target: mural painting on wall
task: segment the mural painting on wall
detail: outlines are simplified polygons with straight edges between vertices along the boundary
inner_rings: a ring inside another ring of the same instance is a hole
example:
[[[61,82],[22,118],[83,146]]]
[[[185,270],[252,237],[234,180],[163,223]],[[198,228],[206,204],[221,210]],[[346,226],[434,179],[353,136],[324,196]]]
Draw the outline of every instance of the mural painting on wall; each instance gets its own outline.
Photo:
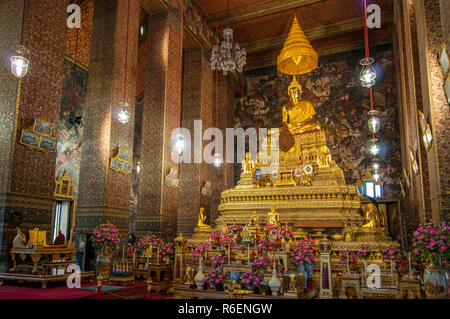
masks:
[[[58,137],[56,167],[56,177],[67,171],[74,180],[74,196],[78,195],[79,174],[82,150],[84,125],[83,120],[85,111],[84,104],[86,95],[88,75],[88,71],[81,68],[66,59],[64,67],[64,72],[62,94],[62,100],[60,116],[60,120],[58,124]]]
[[[316,118],[328,132],[329,138],[328,143],[335,161],[343,169],[347,183],[354,184],[363,176],[370,160],[365,146],[372,135],[367,128],[367,113],[370,109],[370,101],[368,90],[361,87],[358,77],[360,70],[359,60],[364,56],[364,51],[352,51],[319,58],[319,66],[314,72],[298,77],[303,89],[303,99],[310,101],[314,106],[317,114]],[[377,136],[381,141],[382,148],[379,156],[382,160],[381,180],[384,184],[385,197],[400,197],[400,189],[396,182],[401,172],[400,140],[398,126],[398,114],[396,100],[395,74],[392,48],[389,44],[370,49],[376,62],[377,82],[373,89],[374,107],[381,111],[382,127]],[[281,107],[288,102],[287,91],[291,78],[278,72],[276,66],[245,72],[244,96],[236,97],[235,112],[235,127],[273,128],[282,126]],[[239,177],[240,167],[236,165],[235,176]]]
[[[178,16],[181,11],[181,1],[183,1],[184,23],[193,34],[204,44],[211,46],[211,43],[214,43],[214,34],[208,26],[206,17],[201,10],[194,1],[186,0],[162,0],[172,11],[174,13]]]

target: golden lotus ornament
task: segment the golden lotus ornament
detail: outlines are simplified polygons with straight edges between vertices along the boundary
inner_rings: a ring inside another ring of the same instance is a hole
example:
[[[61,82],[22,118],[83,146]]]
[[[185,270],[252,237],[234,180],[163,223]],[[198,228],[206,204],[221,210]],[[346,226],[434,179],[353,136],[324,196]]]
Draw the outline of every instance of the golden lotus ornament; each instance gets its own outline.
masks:
[[[284,44],[281,52],[277,59],[277,64],[278,70],[282,73],[290,75],[296,75],[308,73],[317,68],[318,64],[318,53],[315,51],[306,37],[295,16],[288,36]]]

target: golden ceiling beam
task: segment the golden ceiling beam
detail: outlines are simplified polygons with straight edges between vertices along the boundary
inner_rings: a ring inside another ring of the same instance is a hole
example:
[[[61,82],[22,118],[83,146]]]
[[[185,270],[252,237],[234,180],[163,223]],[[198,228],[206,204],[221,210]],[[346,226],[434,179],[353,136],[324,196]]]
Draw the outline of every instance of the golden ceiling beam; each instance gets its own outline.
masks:
[[[335,36],[355,31],[362,30],[364,26],[362,18],[357,18],[330,25],[319,27],[304,31],[305,34],[309,41],[312,41]],[[255,53],[274,49],[278,49],[282,47],[287,35],[283,35],[267,39],[251,42],[241,44],[241,47],[247,48],[246,49],[247,54]],[[393,20],[391,15],[383,14],[381,20],[383,25],[392,24]]]
[[[270,15],[300,7],[325,1],[326,0],[270,0],[265,2],[252,5],[241,8],[230,10],[229,15],[227,12],[223,12],[213,15],[208,18],[208,24],[212,25],[216,25],[218,18],[220,26],[224,25],[228,23],[232,24],[252,19],[259,18],[265,16]]]

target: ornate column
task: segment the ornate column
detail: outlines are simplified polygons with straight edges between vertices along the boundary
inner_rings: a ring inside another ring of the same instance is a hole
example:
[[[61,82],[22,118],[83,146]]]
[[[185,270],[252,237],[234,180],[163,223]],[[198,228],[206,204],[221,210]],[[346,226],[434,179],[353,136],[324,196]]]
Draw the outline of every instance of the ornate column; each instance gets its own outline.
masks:
[[[220,195],[223,190],[233,187],[235,184],[234,177],[235,163],[226,163],[226,128],[234,128],[234,100],[235,82],[231,75],[225,76],[219,71],[218,80],[218,123],[223,135],[223,157],[224,163],[219,167],[213,167],[212,172],[214,179],[211,210],[211,225],[218,216],[218,212],[217,208],[220,203]],[[213,107],[213,123],[216,123],[216,75],[214,72]]]
[[[147,64],[145,72],[141,151],[141,165],[140,182],[138,188],[138,202],[136,230],[138,236],[149,232],[159,234],[172,239],[176,236],[176,222],[178,207],[178,189],[170,187],[164,184],[164,180],[171,168],[177,166],[171,159],[172,144],[171,135],[173,130],[180,127],[181,122],[181,101],[182,59],[180,23],[170,12],[164,12],[149,17],[148,32]]]
[[[128,233],[128,220],[130,200],[131,175],[122,174],[110,169],[110,158],[115,155],[119,148],[128,148],[132,157],[134,126],[134,114],[136,89],[137,50],[140,7],[138,0],[106,0],[95,2],[93,22],[93,27],[88,86],[86,100],[86,113],[84,121],[84,139],[81,164],[77,214],[76,230],[85,233],[90,233],[95,226],[107,220],[117,225],[122,235],[126,237]],[[119,103],[125,100],[129,105],[128,110],[130,117],[128,123],[121,123],[118,119]]]
[[[207,195],[201,194],[201,189],[207,181],[211,183],[212,181],[211,170],[215,169],[212,165],[202,161],[202,163],[194,163],[194,120],[201,120],[202,126],[201,136],[206,129],[216,126],[213,120],[212,99],[212,72],[210,68],[206,50],[201,48],[194,48],[185,51],[184,55],[183,78],[183,96],[182,119],[182,127],[190,131],[192,140],[191,145],[191,163],[182,163],[180,166],[180,178],[178,210],[177,227],[177,232],[189,236],[194,232],[194,229],[197,225],[197,216],[200,206],[204,207],[206,216],[210,216],[211,196]],[[204,141],[202,150],[210,141]]]
[[[38,227],[49,232],[52,222],[52,214],[54,202],[53,195],[55,183],[55,172],[56,154],[52,152],[44,152],[26,147],[20,143],[22,130],[32,127],[36,117],[52,123],[54,131],[53,136],[57,136],[55,131],[59,117],[64,60],[66,25],[66,10],[69,0],[51,2],[44,0],[12,0],[0,2],[0,52],[2,60],[6,62],[0,68],[0,133],[0,146],[2,153],[0,161],[0,273],[8,269],[9,250],[16,232],[15,228],[20,227],[24,230]],[[18,44],[26,46],[30,52],[30,68],[26,77],[19,81],[9,72],[9,59],[13,54],[11,47]]]
[[[449,48],[448,29],[444,29],[448,24],[448,11],[442,11],[446,6],[438,0],[416,0],[416,9],[415,9],[418,40],[420,71],[424,114],[426,121],[430,124],[434,139],[431,147],[427,152],[428,165],[430,185],[430,193],[432,217],[436,221],[440,219],[448,219],[448,213],[450,205],[450,187],[448,181],[450,174],[450,154],[446,151],[450,146],[450,133],[448,129],[448,124],[450,120],[450,115],[449,106],[443,89],[444,77],[440,68],[437,58],[442,43],[446,42]]]

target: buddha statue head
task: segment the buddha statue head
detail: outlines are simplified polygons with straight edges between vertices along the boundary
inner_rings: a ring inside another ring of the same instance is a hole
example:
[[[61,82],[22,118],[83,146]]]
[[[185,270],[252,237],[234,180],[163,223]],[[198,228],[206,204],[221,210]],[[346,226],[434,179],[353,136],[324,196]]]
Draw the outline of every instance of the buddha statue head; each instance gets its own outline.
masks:
[[[302,88],[299,82],[297,82],[295,75],[293,79],[293,80],[289,86],[288,88],[288,92],[291,102],[295,104],[300,100],[301,100],[302,92]]]

